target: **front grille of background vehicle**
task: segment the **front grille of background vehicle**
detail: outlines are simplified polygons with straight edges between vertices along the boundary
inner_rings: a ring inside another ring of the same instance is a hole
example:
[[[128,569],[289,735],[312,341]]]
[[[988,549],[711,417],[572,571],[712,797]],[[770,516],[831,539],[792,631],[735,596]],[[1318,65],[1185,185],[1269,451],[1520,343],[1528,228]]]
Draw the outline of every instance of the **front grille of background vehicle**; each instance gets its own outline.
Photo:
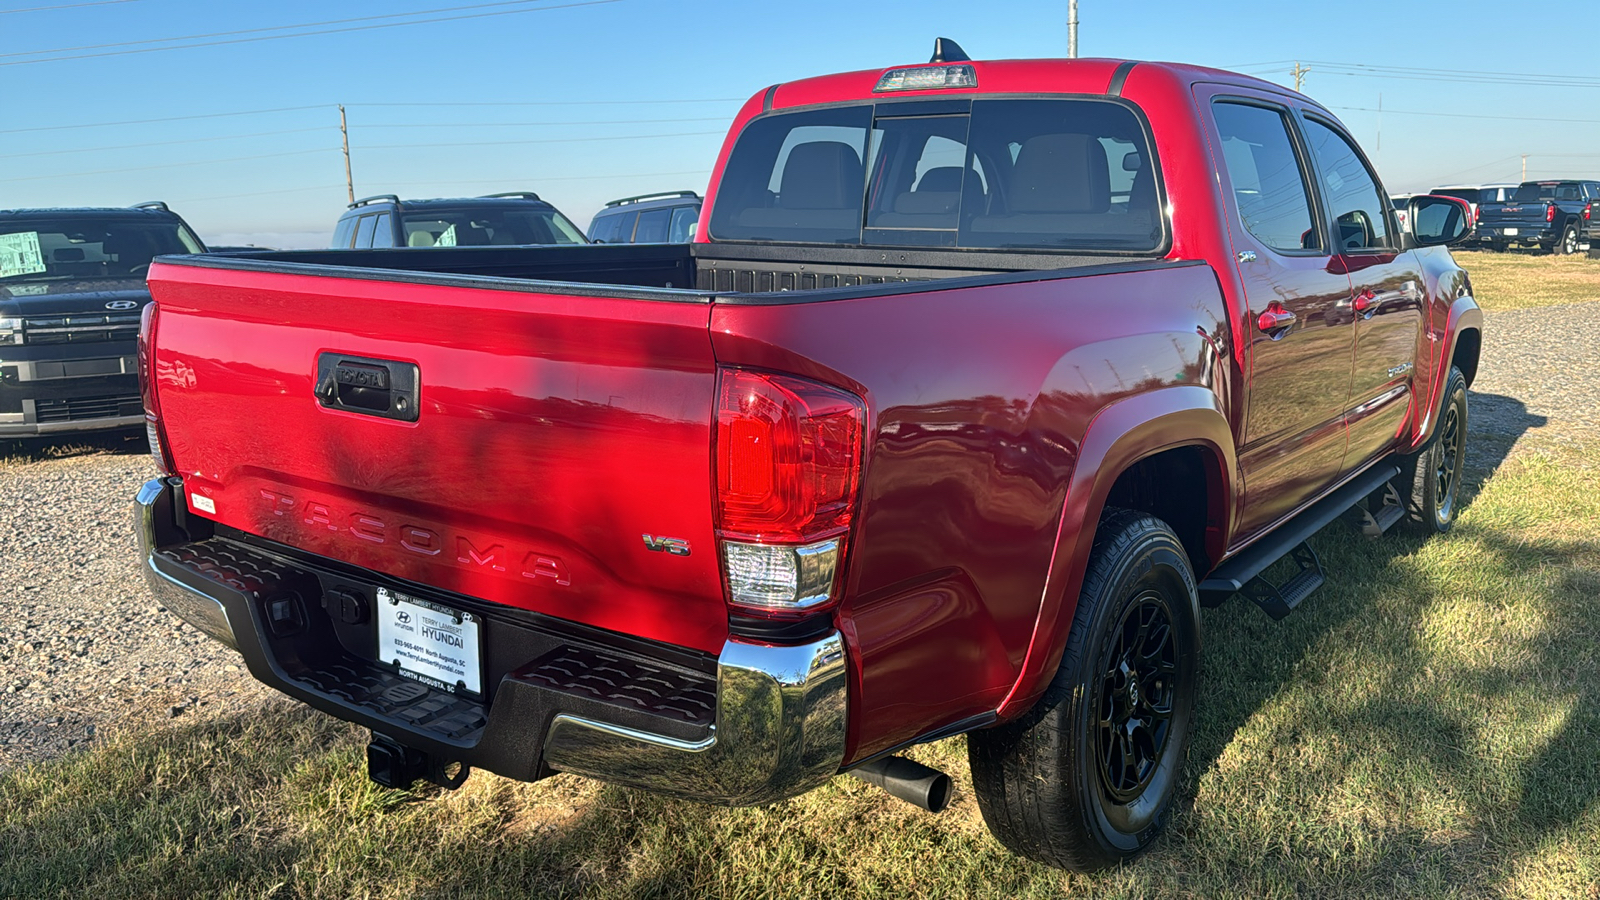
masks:
[[[36,419],[38,423],[64,422],[138,415],[142,414],[142,400],[138,395],[123,396],[88,397],[67,399],[42,399],[35,401]]]
[[[140,323],[140,312],[128,314],[51,316],[24,318],[25,344],[92,343],[136,339]]]

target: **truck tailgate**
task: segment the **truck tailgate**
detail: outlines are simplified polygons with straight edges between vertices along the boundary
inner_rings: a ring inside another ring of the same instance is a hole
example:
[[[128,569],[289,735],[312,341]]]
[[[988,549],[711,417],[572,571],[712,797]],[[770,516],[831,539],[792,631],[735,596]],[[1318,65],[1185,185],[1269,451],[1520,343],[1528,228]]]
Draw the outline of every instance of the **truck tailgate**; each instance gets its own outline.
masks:
[[[715,375],[705,299],[681,291],[647,299],[597,287],[592,296],[453,284],[421,283],[157,263],[149,283],[160,310],[155,337],[156,391],[172,459],[185,484],[191,511],[238,529],[329,558],[478,598],[709,652],[719,651],[728,628],[713,534],[712,433]],[[317,398],[319,362],[350,357],[416,365],[415,422],[325,407]]]

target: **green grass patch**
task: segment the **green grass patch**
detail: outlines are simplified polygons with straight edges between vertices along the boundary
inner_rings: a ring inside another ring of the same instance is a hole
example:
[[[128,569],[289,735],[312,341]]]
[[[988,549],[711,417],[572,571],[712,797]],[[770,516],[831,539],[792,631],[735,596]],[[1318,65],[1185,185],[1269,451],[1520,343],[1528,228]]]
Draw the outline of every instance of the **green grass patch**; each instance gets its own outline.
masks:
[[[1094,877],[1072,876],[1011,857],[987,833],[972,797],[961,738],[919,748],[913,755],[955,775],[958,801],[940,817],[922,813],[850,778],[768,809],[727,810],[661,798],[566,776],[526,785],[479,772],[459,791],[388,792],[365,780],[361,731],[283,700],[241,717],[121,733],[85,752],[0,775],[0,897],[722,897],[1001,897],[1600,896],[1600,526],[1600,470],[1579,453],[1531,450],[1471,479],[1476,492],[1451,535],[1428,540],[1402,535],[1370,541],[1337,524],[1313,541],[1331,574],[1329,585],[1280,624],[1237,599],[1205,616],[1206,654],[1199,723],[1178,809],[1154,851],[1132,866]]]
[[[1584,254],[1563,256],[1526,252],[1465,251],[1454,253],[1455,260],[1471,275],[1476,302],[1485,310],[1503,310],[1567,304],[1600,300],[1600,259],[1593,259]]]

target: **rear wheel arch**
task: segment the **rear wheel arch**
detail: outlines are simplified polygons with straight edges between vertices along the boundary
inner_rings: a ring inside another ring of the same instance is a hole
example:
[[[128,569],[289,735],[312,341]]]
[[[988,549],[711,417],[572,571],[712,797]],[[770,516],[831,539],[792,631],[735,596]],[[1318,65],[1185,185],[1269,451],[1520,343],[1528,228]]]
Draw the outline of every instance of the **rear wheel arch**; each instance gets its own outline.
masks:
[[[1181,521],[1169,524],[1177,532],[1197,576],[1202,577],[1222,554],[1232,529],[1239,483],[1231,427],[1211,389],[1186,384],[1118,400],[1097,414],[1085,435],[1069,486],[1058,533],[1057,547],[1036,625],[1018,681],[998,712],[1003,719],[1021,715],[1042,696],[1056,670],[1066,646],[1086,568],[1102,517],[1108,507],[1143,512],[1164,520],[1163,512]],[[1178,505],[1204,496],[1204,513],[1178,512]],[[1164,494],[1169,487],[1179,491],[1175,497]],[[1197,472],[1202,485],[1191,483]]]
[[[1477,327],[1461,328],[1456,337],[1449,364],[1461,370],[1469,388],[1474,382],[1478,367],[1481,350],[1481,332]]]

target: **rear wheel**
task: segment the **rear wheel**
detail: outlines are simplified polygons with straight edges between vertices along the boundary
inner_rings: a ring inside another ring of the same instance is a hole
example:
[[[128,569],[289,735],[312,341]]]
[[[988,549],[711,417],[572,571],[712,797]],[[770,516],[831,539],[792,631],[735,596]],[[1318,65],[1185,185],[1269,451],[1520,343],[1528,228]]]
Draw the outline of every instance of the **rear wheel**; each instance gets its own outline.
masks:
[[[1129,859],[1148,847],[1163,827],[1186,754],[1192,727],[1199,668],[1198,609],[1195,579],[1181,542],[1164,522],[1139,512],[1109,511],[1100,524],[1063,659],[1051,685],[1037,706],[1017,722],[969,735],[969,757],[979,809],[998,840],[1014,852],[1048,864],[1079,871],[1094,871]]]
[[[1452,365],[1445,388],[1443,406],[1431,442],[1421,450],[1405,459],[1401,475],[1402,485],[1409,485],[1409,494],[1403,489],[1411,519],[1421,529],[1430,533],[1444,533],[1450,529],[1459,511],[1459,494],[1465,454],[1468,423],[1468,404],[1465,377],[1459,369]]]
[[[1556,252],[1561,255],[1572,255],[1578,253],[1579,239],[1578,230],[1576,224],[1570,222],[1564,229],[1561,238],[1556,246]]]

